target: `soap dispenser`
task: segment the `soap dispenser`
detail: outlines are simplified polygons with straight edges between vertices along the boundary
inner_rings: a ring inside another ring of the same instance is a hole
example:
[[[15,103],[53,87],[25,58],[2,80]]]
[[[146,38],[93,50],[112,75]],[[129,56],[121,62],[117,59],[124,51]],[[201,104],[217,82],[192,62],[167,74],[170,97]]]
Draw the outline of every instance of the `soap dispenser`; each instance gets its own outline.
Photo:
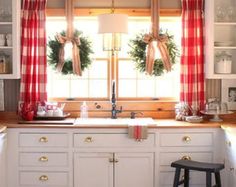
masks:
[[[80,108],[80,113],[81,111],[80,116],[80,118],[84,119],[88,118],[88,107],[86,103],[86,101],[84,101]]]

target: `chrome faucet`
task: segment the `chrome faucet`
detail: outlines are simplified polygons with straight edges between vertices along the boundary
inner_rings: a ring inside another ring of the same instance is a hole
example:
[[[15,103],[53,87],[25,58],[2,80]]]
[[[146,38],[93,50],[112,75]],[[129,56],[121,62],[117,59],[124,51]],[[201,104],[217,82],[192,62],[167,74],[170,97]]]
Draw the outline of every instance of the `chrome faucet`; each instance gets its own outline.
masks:
[[[112,119],[116,119],[117,117],[117,113],[121,113],[122,111],[122,107],[121,105],[120,110],[117,110],[116,107],[116,102],[115,87],[115,82],[113,79],[112,86],[112,96],[111,101],[112,105],[111,116]]]

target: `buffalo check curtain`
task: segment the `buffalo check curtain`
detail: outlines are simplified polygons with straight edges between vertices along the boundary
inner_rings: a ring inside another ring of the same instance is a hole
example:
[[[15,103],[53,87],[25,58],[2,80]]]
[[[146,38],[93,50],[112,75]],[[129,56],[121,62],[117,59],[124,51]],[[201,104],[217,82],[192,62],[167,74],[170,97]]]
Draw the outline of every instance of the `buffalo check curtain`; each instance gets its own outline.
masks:
[[[187,103],[190,106],[198,107],[198,109],[203,109],[205,96],[204,95],[204,36],[203,32],[204,26],[203,10],[204,8],[204,0],[182,0],[182,35],[181,42],[182,46],[181,61],[181,76],[180,74],[181,87],[180,100]]]
[[[22,0],[21,11],[21,77],[20,100],[21,103],[27,103],[36,106],[37,102],[47,100],[46,84],[47,80],[46,69],[47,64],[46,61],[46,32],[45,28],[46,22],[46,16],[45,12],[46,4],[46,0]]]

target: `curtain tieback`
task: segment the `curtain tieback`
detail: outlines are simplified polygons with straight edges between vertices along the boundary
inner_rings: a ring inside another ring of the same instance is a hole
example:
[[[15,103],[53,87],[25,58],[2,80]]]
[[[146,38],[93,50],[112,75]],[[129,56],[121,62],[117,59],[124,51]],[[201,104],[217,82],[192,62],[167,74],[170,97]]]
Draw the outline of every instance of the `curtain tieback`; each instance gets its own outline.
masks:
[[[81,67],[81,63],[79,54],[79,50],[78,45],[80,45],[80,39],[77,37],[73,37],[71,38],[60,35],[62,34],[57,34],[57,40],[62,44],[59,50],[59,61],[56,67],[56,70],[59,72],[61,72],[63,68],[65,61],[64,59],[65,51],[64,52],[65,43],[68,41],[72,42],[72,47],[73,45],[72,52],[72,59],[73,73],[80,76],[82,75]]]
[[[164,67],[165,68],[167,72],[171,71],[171,65],[169,53],[167,48],[166,44],[168,41],[168,37],[165,35],[159,35],[158,37],[154,37],[153,34],[149,33],[144,35],[143,41],[148,44],[146,59],[146,70],[148,74],[152,74],[154,64],[155,60],[155,55],[156,49],[154,46],[154,41],[157,41],[157,48],[159,49],[162,59]]]

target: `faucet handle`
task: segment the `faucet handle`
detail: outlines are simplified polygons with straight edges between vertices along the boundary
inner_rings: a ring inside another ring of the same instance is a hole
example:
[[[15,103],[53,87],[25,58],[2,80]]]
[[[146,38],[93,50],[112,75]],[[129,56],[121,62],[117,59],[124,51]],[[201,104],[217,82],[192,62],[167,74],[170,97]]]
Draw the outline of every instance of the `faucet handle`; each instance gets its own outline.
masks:
[[[133,110],[130,114],[130,118],[133,119],[135,119],[136,114],[139,114],[143,115],[143,113],[141,112],[133,112]]]
[[[116,111],[119,113],[121,113],[123,108],[121,105],[119,110]]]

